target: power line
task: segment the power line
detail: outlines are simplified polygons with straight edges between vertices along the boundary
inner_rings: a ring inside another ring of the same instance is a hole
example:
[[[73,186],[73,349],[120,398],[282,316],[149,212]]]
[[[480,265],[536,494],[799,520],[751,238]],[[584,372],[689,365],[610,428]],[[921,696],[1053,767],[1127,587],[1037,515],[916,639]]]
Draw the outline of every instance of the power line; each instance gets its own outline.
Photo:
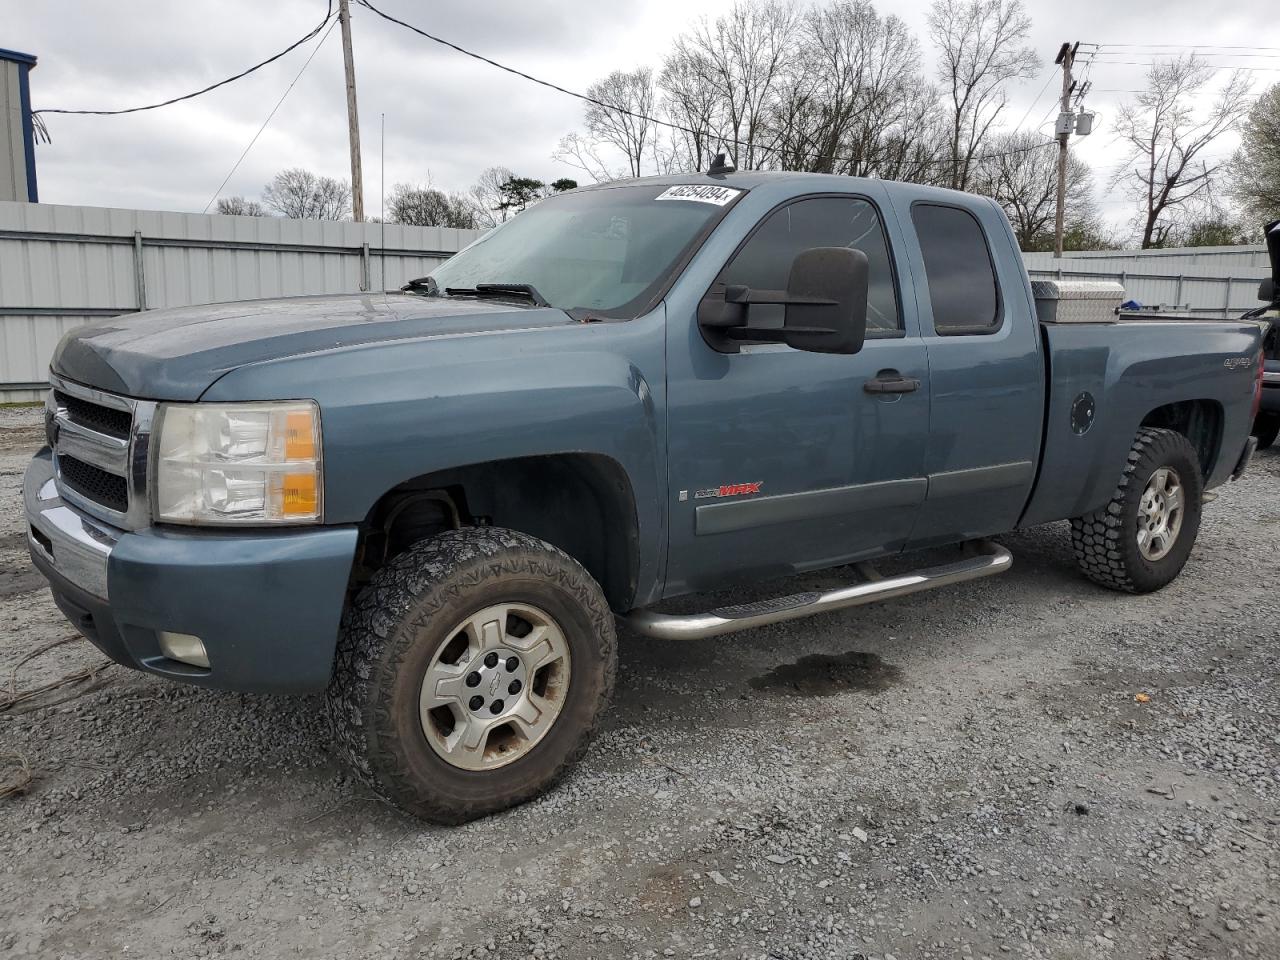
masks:
[[[1035,129],[1038,133],[1051,118],[1054,111],[1060,109],[1060,103],[1056,102],[1052,102],[1040,121],[1036,125]],[[1052,140],[1048,143],[1057,144],[1057,140]]]
[[[325,43],[337,22],[333,19],[320,40],[252,138],[246,146],[235,163],[214,192],[212,196],[201,212],[206,213],[238,168],[273,118],[282,104]]]
[[[1242,66],[1230,64],[1222,64],[1205,62],[1205,65],[1220,70],[1236,70],[1248,72],[1280,72],[1280,66],[1274,67],[1260,67]],[[1150,66],[1159,63],[1159,57],[1144,61],[1105,60],[1097,61],[1104,65],[1123,65]]]
[[[1102,47],[1114,47],[1148,49],[1164,49],[1168,48],[1190,50],[1235,50],[1280,52],[1280,47],[1237,45],[1180,44],[1168,43],[1148,44],[1124,42],[1120,43],[1088,44],[1089,46]]]
[[[1019,129],[1023,127],[1028,117],[1035,108],[1055,77],[1056,71],[1050,68],[1047,72],[1046,81],[1016,126]]]
[[[1135,57],[1146,58],[1143,62],[1164,62],[1179,59],[1178,55],[1171,53],[1167,55],[1161,54],[1146,54],[1136,51],[1118,51],[1110,53],[1101,50],[1097,55],[1099,63],[1107,63],[1116,62],[1116,58],[1131,58]],[[1213,55],[1191,54],[1190,59],[1197,63],[1215,66],[1238,66],[1243,69],[1252,67],[1249,65],[1224,62],[1220,59],[1211,59],[1211,57],[1225,58],[1231,56],[1244,56],[1242,55]],[[1272,64],[1280,60],[1280,55],[1258,55]]]
[[[1280,59],[1280,53],[1239,53],[1217,52],[1201,52],[1194,50],[1144,51],[1114,48],[1109,47],[1095,51],[1091,55],[1107,58],[1121,56],[1134,56],[1149,57],[1155,59],[1163,59],[1186,54],[1199,60],[1211,58],[1230,59],[1256,59],[1275,60]]]
[[[706,136],[719,142],[739,146],[754,146],[758,149],[781,153],[780,149],[761,144],[753,144],[727,137],[710,137],[710,131],[698,131],[676,123],[633,111],[532,75],[456,44],[388,14],[374,6],[369,0],[355,0],[361,5],[386,21],[396,24],[431,41],[500,70],[563,94],[598,106],[607,110],[698,137]],[[979,154],[966,158],[962,157],[919,161],[919,165],[957,164],[1004,157],[1056,145],[1056,141],[1046,140],[1045,142],[994,154]],[[817,159],[851,162],[866,162],[873,159],[822,155]]]
[[[93,115],[104,116],[119,115],[151,110],[192,99],[240,79],[278,60],[319,34],[332,17],[332,0],[328,0],[326,15],[311,31],[287,47],[268,58],[238,73],[193,92],[168,99],[157,103],[121,109],[103,110],[48,108],[32,111],[32,115],[51,113],[75,115]]]

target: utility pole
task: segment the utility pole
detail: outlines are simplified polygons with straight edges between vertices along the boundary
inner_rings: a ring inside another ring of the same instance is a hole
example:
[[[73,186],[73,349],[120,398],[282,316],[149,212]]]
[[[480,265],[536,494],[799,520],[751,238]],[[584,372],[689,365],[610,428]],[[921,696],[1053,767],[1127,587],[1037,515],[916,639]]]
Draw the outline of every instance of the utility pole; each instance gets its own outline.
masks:
[[[339,15],[343,45],[350,149],[353,218],[355,222],[364,222],[364,212],[362,172],[360,140],[349,8],[348,0],[339,0]]]
[[[1063,243],[1068,155],[1068,142],[1073,126],[1073,115],[1071,109],[1071,97],[1074,86],[1072,68],[1079,43],[1066,42],[1062,44],[1055,61],[1062,69],[1061,111],[1056,126],[1056,131],[1059,142],[1055,230],[1055,258],[1063,257]]]

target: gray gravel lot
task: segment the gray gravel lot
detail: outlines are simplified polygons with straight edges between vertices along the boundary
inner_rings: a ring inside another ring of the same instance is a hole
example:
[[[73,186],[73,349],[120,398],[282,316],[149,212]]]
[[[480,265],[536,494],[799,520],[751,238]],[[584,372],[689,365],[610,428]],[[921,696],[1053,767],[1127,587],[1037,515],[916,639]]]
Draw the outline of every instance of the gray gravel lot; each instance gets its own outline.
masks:
[[[682,647],[625,635],[613,716],[582,766],[555,792],[520,809],[457,829],[421,825],[370,797],[328,755],[318,699],[237,695],[182,688],[111,666],[87,694],[52,705],[68,688],[0,715],[0,753],[21,751],[36,775],[28,795],[0,800],[0,956],[614,957],[925,958],[930,957],[1179,958],[1280,956],[1280,546],[1280,456],[1269,452],[1207,506],[1200,542],[1181,578],[1160,594],[1128,598],[1095,588],[1076,574],[1064,524],[1003,537],[1017,558],[1011,574],[931,594]],[[0,690],[23,654],[70,632],[27,562],[20,503],[21,470],[41,438],[37,411],[0,409]],[[25,689],[102,661],[88,642],[73,642],[21,667],[16,687]],[[798,578],[803,588],[840,581],[830,573]]]

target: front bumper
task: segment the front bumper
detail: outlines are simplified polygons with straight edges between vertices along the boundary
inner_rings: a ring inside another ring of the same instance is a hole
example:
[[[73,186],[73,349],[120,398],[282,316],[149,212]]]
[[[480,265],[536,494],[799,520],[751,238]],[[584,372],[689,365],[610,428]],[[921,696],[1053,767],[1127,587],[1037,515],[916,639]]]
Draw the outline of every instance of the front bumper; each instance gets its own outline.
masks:
[[[156,528],[125,532],[98,521],[62,501],[56,489],[50,452],[45,448],[30,463],[23,483],[29,546],[33,563],[48,578],[56,603],[74,626],[113,660],[125,666],[198,685],[246,691],[307,692],[323,689],[329,678],[357,537],[356,527],[322,527],[299,531],[248,531],[234,533]],[[189,634],[202,639],[210,662],[207,669],[167,658],[160,650],[159,631]]]

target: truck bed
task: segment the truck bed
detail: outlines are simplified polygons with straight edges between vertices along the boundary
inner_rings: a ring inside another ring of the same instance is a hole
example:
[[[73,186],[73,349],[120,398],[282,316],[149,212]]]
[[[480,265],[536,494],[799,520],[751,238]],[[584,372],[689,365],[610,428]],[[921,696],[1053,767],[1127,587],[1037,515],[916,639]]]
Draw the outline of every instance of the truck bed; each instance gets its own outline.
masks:
[[[1100,508],[1110,499],[1117,481],[1117,464],[1123,464],[1136,433],[1143,425],[1166,425],[1183,417],[1197,433],[1193,442],[1201,451],[1207,489],[1227,481],[1234,467],[1234,451],[1220,452],[1220,437],[1247,435],[1259,340],[1258,325],[1253,321],[1162,316],[1137,318],[1123,317],[1111,322],[1041,322],[1040,329],[1046,366],[1047,408],[1040,472],[1020,525],[1025,526],[1084,514]]]

